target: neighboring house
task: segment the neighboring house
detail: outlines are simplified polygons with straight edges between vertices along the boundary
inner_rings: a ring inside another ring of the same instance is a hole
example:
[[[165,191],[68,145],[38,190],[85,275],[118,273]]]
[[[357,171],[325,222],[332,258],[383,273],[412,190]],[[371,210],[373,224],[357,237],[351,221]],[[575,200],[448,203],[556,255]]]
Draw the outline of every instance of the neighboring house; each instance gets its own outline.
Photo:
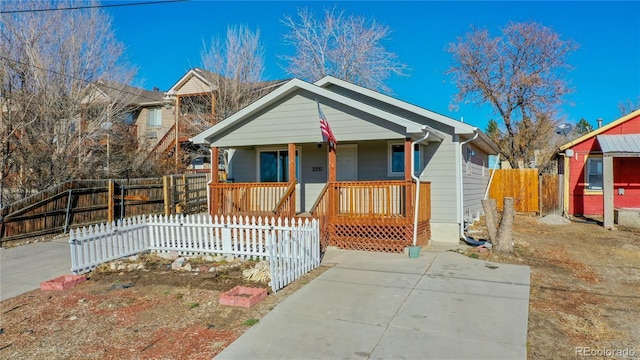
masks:
[[[563,188],[563,206],[565,213],[572,215],[585,215],[604,216],[604,225],[608,228],[613,225],[613,216],[614,208],[640,208],[640,144],[640,109],[584,135],[560,147],[558,151],[558,158],[559,174],[562,178]]]
[[[156,89],[152,91],[126,85],[109,83],[99,81],[89,86],[90,90],[81,102],[89,108],[105,104],[114,109],[108,112],[100,110],[105,113],[113,113],[122,121],[122,125],[129,126],[129,131],[135,131],[139,144],[151,150],[157,145],[158,139],[162,137],[174,123],[174,117],[172,113],[163,107],[164,94]],[[113,122],[117,119],[106,119],[102,120]]]
[[[489,180],[488,155],[498,153],[497,147],[477,128],[422,108],[332,77],[326,77],[312,84],[295,78],[243,109],[191,139],[195,144],[209,144],[214,155],[222,151],[229,153],[229,177],[234,183],[211,183],[210,210],[212,214],[303,215],[318,217],[324,223],[323,233],[331,244],[347,248],[392,251],[401,251],[413,242],[424,245],[428,239],[457,243],[463,234],[465,221],[479,216],[482,211],[481,202]],[[333,151],[323,140],[320,129],[318,103],[324,113],[337,140],[337,150]],[[420,194],[417,202],[414,197],[419,188]]]
[[[231,81],[211,72],[197,68],[192,68],[167,91],[164,98],[165,109],[172,114],[169,122],[162,121],[161,134],[154,151],[161,152],[170,152],[176,149],[180,152],[179,156],[183,161],[188,160],[195,167],[209,167],[210,159],[208,150],[196,144],[191,143],[189,139],[214,125],[221,120],[224,114],[216,114],[217,104],[220,99],[220,92],[228,89],[219,89],[219,86],[238,86]],[[273,90],[283,83],[282,81],[265,82],[249,84],[247,88],[257,93],[266,93]],[[239,94],[233,101],[240,103],[247,100]],[[176,134],[178,137],[179,147],[176,147]]]

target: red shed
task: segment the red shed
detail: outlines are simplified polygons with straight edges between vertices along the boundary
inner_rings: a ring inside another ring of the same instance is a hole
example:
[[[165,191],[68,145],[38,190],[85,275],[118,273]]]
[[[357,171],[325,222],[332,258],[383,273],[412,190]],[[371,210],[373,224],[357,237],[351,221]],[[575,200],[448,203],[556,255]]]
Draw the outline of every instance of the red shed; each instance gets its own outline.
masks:
[[[563,200],[564,212],[573,215],[589,215],[604,216],[604,227],[612,227],[614,208],[640,208],[640,109],[580,137],[560,147],[558,152],[559,158],[559,174],[562,178]]]

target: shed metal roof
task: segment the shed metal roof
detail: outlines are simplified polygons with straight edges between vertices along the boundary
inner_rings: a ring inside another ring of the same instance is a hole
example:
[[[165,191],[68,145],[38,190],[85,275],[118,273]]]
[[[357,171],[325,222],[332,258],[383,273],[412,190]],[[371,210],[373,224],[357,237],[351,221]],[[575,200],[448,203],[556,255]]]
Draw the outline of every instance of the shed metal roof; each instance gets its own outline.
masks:
[[[624,134],[620,135],[597,135],[597,140],[600,146],[604,156],[627,157],[640,157],[640,134]]]

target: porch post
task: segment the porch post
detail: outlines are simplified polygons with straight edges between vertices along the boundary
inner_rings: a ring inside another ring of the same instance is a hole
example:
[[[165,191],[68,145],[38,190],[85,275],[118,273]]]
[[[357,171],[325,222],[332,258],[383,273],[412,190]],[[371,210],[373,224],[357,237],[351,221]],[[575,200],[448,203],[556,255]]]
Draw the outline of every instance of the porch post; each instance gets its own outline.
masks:
[[[327,216],[330,218],[337,213],[338,203],[339,200],[336,193],[334,185],[336,181],[336,165],[337,161],[336,156],[336,151],[335,147],[328,145],[328,168],[329,198],[328,211]]]
[[[328,181],[331,182],[335,182],[336,180],[336,149],[330,146],[327,146],[328,150]]]
[[[613,157],[609,156],[603,156],[603,191],[604,213],[604,222],[603,226],[607,229],[612,229],[614,226],[614,184],[613,161]]]
[[[215,188],[213,184],[218,183],[219,179],[219,160],[219,148],[211,145],[211,183],[209,191],[210,195],[210,207],[209,211],[211,216],[215,216],[217,212],[218,206],[218,193],[217,188]]]
[[[296,153],[296,148],[294,143],[289,143],[288,146],[288,170],[289,168],[288,174],[289,182],[292,182],[297,181],[296,174],[296,164],[295,157],[296,159],[295,151]]]
[[[404,152],[405,162],[404,160],[405,167],[404,165],[405,173],[405,181],[412,181],[412,176],[411,178],[412,171],[411,154],[413,150],[411,144],[411,138],[406,138],[405,141],[404,148]]]
[[[297,182],[296,173],[296,147],[294,143],[288,143],[288,165],[289,173],[288,171],[289,180],[289,184]],[[296,212],[296,195],[295,189],[291,195],[290,202],[291,202],[290,207],[290,212],[289,216],[291,217],[295,216]]]

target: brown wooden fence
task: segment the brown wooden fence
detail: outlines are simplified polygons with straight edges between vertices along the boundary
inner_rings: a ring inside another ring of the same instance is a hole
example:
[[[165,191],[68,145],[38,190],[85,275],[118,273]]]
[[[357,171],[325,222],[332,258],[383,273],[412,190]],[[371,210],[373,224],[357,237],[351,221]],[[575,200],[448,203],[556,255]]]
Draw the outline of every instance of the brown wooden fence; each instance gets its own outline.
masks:
[[[514,207],[517,212],[530,213],[540,213],[543,215],[556,212],[559,205],[558,184],[558,176],[553,174],[539,174],[538,169],[500,169],[494,171],[492,181],[490,186],[488,198],[496,199],[498,209],[502,211],[504,197],[514,197]]]
[[[36,236],[66,232],[72,228],[113,221],[122,218],[138,215],[160,214],[169,215],[177,212],[186,213],[197,213],[207,211],[207,190],[208,174],[175,175],[158,178],[112,180],[74,180],[57,185],[0,209],[0,246],[10,241]]]

